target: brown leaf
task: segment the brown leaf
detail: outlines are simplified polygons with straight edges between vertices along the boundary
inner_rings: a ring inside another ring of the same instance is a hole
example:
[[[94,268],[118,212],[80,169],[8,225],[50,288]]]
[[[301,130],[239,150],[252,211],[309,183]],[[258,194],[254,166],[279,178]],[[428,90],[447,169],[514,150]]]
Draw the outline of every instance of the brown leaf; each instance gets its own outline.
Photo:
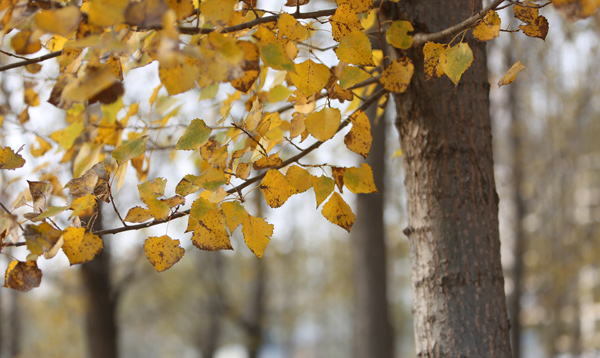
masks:
[[[25,262],[14,260],[9,263],[5,275],[5,287],[11,288],[23,292],[27,292],[36,287],[39,287],[42,277],[42,271],[37,267],[37,263],[34,261],[25,261]]]

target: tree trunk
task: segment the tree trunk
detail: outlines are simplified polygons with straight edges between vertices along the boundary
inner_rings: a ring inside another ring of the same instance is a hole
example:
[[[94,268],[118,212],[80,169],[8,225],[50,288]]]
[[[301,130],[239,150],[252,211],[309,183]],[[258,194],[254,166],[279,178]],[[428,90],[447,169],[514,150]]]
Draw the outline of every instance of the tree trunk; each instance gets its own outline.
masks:
[[[81,265],[81,270],[88,298],[87,308],[86,332],[88,344],[88,354],[90,358],[114,358],[118,357],[118,328],[116,320],[117,318],[117,300],[113,290],[110,274],[110,252],[105,242],[105,249],[91,261]],[[94,229],[97,230],[101,229],[101,219],[100,214],[95,222]]]
[[[511,357],[511,350],[500,254],[498,219],[498,200],[494,178],[485,45],[472,40],[469,33],[464,38],[474,52],[473,63],[456,86],[446,77],[425,81],[422,46],[406,52],[415,66],[415,73],[407,93],[394,95],[398,115],[396,123],[403,152],[409,221],[405,232],[409,239],[411,248],[414,329],[418,357]],[[404,0],[398,3],[397,19],[411,19],[416,31],[435,32],[462,21],[481,8],[481,2],[458,0]]]
[[[221,252],[209,252],[200,262],[199,270],[202,275],[200,279],[210,283],[211,293],[201,308],[206,311],[206,318],[202,325],[204,329],[201,334],[199,341],[199,350],[201,354],[201,358],[213,358],[217,350],[221,336],[224,317],[224,304],[221,290],[218,286],[225,282],[224,275],[224,258]],[[211,276],[206,275],[207,271]]]
[[[379,123],[374,123],[376,118],[377,106],[371,106],[368,115],[371,121],[373,142],[367,161],[373,171],[373,175],[379,194],[359,195],[357,201],[356,219],[351,233],[354,250],[355,288],[356,296],[355,300],[354,358],[376,357],[381,358],[390,358],[394,356],[394,336],[392,326],[390,322],[387,295],[387,273],[384,218],[384,205],[385,189],[384,184],[385,158],[385,118],[380,118]]]

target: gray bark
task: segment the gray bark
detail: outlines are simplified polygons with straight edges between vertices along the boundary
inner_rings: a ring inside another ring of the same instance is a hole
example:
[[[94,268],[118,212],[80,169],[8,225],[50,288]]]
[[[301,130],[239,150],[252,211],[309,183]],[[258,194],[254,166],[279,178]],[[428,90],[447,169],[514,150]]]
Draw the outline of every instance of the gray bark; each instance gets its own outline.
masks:
[[[396,123],[403,152],[409,221],[405,232],[411,242],[411,277],[413,289],[413,312],[417,357],[511,357],[509,327],[504,290],[504,281],[500,258],[500,248],[498,222],[498,197],[496,192],[493,165],[485,44],[473,41],[468,34],[464,39],[474,52],[474,62],[456,87],[447,77],[425,81],[422,48],[415,48],[406,52],[415,66],[415,73],[406,94],[395,94],[398,115]],[[395,18],[410,19],[416,31],[435,32],[462,21],[481,8],[481,2],[458,0],[438,0],[434,1],[402,0]]]

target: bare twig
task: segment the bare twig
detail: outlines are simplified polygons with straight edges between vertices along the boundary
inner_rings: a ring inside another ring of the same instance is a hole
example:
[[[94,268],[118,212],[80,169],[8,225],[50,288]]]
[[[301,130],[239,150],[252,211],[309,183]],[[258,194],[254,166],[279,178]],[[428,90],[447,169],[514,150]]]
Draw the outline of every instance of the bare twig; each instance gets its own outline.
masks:
[[[3,66],[0,67],[0,72],[15,68],[26,66],[30,64],[32,64],[42,62],[48,59],[54,58],[62,55],[62,49],[61,51],[57,51],[49,53],[45,55],[30,59],[13,63]]]

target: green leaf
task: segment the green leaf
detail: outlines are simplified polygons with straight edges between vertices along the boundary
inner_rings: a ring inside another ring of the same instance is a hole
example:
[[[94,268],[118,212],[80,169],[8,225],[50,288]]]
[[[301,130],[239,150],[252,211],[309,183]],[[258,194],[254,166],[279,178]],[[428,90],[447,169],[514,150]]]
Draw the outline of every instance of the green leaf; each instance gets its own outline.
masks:
[[[189,125],[182,136],[177,142],[176,149],[181,150],[195,150],[206,143],[210,136],[212,130],[208,128],[203,120],[199,119],[194,119]]]
[[[386,39],[388,43],[397,48],[403,49],[407,49],[411,47],[413,42],[413,37],[407,34],[408,32],[412,32],[414,29],[411,23],[407,21],[394,21],[386,33]]]
[[[464,43],[459,44],[449,48],[440,54],[440,63],[445,73],[452,81],[456,85],[457,85],[465,71],[469,68],[473,61],[473,53],[468,44]]]
[[[140,156],[144,153],[145,149],[146,141],[148,137],[147,134],[136,139],[127,142],[117,147],[112,153],[113,158],[117,161],[118,165],[121,165],[130,160],[136,158]]]

